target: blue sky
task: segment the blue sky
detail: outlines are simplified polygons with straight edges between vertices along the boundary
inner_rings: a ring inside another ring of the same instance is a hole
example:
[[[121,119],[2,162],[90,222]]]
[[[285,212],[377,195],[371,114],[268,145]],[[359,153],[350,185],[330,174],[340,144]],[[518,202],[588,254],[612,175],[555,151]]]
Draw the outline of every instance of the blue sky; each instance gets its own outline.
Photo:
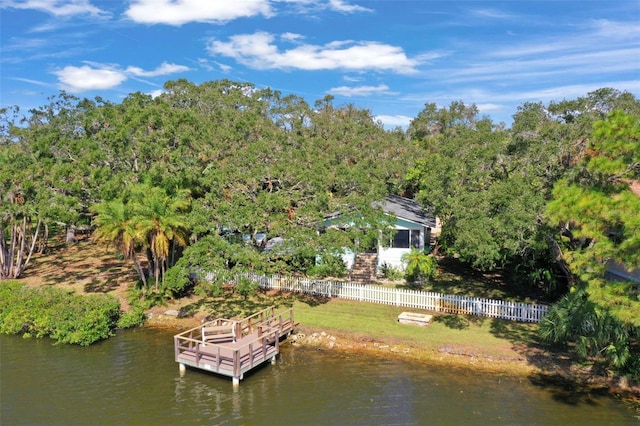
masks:
[[[0,14],[0,106],[18,105],[24,110],[47,104],[47,97],[64,90],[81,97],[99,96],[118,103],[131,92],[159,93],[165,81],[183,78],[195,83],[226,78],[303,97],[310,105],[330,93],[338,106],[349,103],[368,109],[388,127],[405,126],[431,101],[443,107],[458,100],[477,105],[481,113],[509,125],[519,104],[574,99],[602,86],[628,91],[640,98],[640,4],[639,0],[595,1],[558,1],[304,0],[2,0]]]

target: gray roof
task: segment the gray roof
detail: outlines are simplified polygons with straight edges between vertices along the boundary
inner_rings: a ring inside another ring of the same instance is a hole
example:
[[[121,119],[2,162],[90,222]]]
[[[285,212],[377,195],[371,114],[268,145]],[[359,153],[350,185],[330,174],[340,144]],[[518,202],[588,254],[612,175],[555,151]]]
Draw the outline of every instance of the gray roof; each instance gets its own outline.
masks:
[[[436,228],[436,219],[434,215],[426,211],[421,204],[413,200],[395,195],[389,195],[381,202],[375,204],[381,207],[384,212],[395,215],[398,218],[403,219],[420,224],[426,227],[432,228]]]

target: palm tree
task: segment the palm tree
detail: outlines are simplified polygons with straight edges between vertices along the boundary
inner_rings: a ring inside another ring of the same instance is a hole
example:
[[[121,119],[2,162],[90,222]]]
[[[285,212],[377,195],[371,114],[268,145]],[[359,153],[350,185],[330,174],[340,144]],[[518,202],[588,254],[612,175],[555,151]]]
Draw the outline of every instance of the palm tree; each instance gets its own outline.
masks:
[[[140,185],[134,188],[132,199],[135,225],[139,233],[145,236],[147,246],[152,257],[153,270],[155,279],[154,290],[158,291],[160,279],[164,285],[164,276],[166,271],[170,266],[168,260],[170,252],[175,244],[186,246],[188,236],[186,211],[190,205],[189,191],[179,191],[173,196],[169,196],[162,188]]]
[[[429,280],[435,276],[437,271],[437,263],[434,257],[429,255],[423,251],[413,248],[412,248],[410,252],[405,253],[401,256],[402,261],[406,263],[405,274],[406,279],[409,284],[414,284]]]
[[[136,247],[144,245],[144,236],[135,225],[129,205],[124,203],[122,199],[118,199],[96,204],[92,209],[97,215],[93,220],[95,226],[94,237],[99,241],[105,241],[114,245],[120,250],[125,260],[132,259],[136,270],[144,287],[147,285],[144,272],[137,258]]]

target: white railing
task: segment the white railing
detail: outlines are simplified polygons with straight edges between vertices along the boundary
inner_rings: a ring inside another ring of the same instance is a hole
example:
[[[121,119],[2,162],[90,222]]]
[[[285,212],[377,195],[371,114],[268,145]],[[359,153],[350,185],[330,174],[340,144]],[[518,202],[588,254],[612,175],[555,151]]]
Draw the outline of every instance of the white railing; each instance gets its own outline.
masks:
[[[447,313],[456,314],[465,314],[524,322],[538,323],[549,310],[549,305],[524,303],[437,293],[413,290],[387,288],[375,285],[366,285],[335,281],[318,280],[286,276],[275,276],[269,277],[257,274],[244,274],[243,276],[259,283],[261,288],[312,294],[326,297],[353,300]],[[210,273],[205,275],[205,279],[211,279],[214,275]]]

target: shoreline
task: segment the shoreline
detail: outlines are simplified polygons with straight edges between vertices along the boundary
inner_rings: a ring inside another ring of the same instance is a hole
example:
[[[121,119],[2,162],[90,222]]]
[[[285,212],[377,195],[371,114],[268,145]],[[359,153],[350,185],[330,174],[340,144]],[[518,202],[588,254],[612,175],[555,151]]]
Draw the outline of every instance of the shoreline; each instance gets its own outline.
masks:
[[[402,341],[380,339],[375,336],[340,330],[320,329],[299,325],[286,341],[290,346],[311,348],[348,354],[354,354],[389,359],[398,359],[430,365],[460,369],[470,369],[480,372],[515,377],[526,378],[542,386],[553,386],[587,394],[605,394],[630,403],[640,412],[640,385],[631,385],[623,378],[608,375],[596,374],[592,370],[564,362],[553,363],[543,368],[530,364],[525,358],[499,359],[492,357],[450,352],[445,350],[437,351],[418,349]],[[156,312],[150,312],[146,321],[142,328],[162,328],[179,332],[199,326],[204,319],[199,317],[179,318],[174,315]]]

